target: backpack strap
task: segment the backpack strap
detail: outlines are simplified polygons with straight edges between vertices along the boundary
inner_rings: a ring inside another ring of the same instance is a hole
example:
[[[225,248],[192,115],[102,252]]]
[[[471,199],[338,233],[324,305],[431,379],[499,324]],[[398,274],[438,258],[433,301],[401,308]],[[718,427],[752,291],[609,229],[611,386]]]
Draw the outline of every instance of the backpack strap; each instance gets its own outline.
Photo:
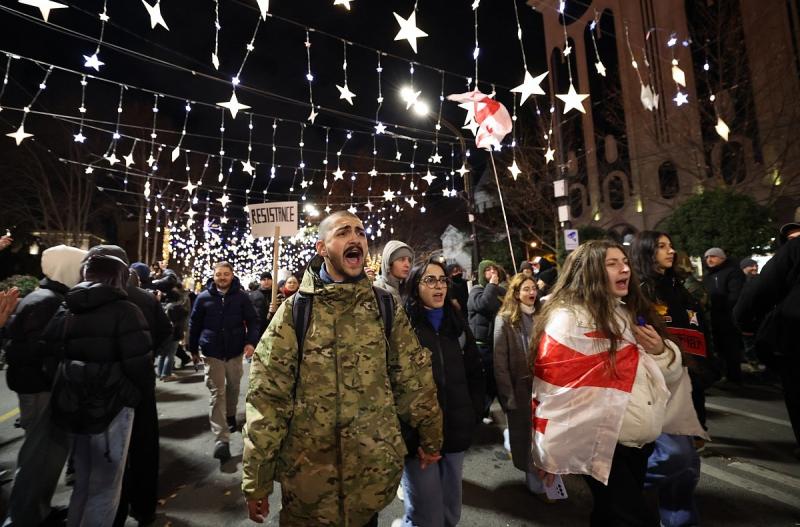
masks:
[[[302,294],[299,290],[295,295],[292,307],[292,318],[295,330],[296,339],[298,344],[298,365],[302,358],[303,343],[310,321],[313,296]]]
[[[395,303],[394,298],[391,293],[377,286],[373,286],[373,290],[377,300],[380,313],[383,321],[384,331],[387,341],[389,340],[391,336],[395,307]]]

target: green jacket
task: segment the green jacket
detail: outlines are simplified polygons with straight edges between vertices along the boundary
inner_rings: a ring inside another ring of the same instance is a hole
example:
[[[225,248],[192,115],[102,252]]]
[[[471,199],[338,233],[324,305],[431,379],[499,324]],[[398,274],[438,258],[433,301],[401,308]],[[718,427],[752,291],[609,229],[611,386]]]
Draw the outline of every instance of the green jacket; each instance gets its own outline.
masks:
[[[259,343],[252,362],[246,404],[242,489],[247,499],[260,499],[272,493],[274,480],[280,482],[282,495],[281,525],[318,525],[361,526],[392,500],[401,477],[406,450],[401,436],[398,417],[419,430],[422,448],[429,453],[440,450],[442,439],[442,418],[432,374],[430,353],[420,345],[401,306],[396,307],[388,351],[379,309],[370,282],[366,277],[355,283],[324,284],[318,276],[322,258],[314,258],[303,278],[300,292],[314,296],[297,387],[295,383],[298,355],[292,313],[293,296],[281,305]]]

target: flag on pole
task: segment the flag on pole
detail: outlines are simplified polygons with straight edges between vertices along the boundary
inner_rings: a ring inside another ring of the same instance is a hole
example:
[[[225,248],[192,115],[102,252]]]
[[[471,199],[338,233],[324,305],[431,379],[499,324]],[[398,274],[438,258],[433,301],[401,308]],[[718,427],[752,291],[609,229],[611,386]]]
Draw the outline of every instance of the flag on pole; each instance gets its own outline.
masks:
[[[504,105],[478,90],[464,93],[448,95],[446,99],[461,103],[460,106],[468,111],[468,128],[473,128],[478,148],[490,150],[493,145],[498,151],[503,138],[512,131],[512,119]]]

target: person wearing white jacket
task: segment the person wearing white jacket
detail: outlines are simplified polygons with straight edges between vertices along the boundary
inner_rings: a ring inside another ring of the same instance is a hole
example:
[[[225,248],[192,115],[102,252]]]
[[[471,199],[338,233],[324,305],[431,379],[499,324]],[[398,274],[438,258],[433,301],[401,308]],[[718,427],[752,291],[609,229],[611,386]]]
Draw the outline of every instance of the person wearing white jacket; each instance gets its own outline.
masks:
[[[590,522],[592,526],[660,526],[658,511],[647,504],[644,498],[644,483],[648,457],[653,451],[655,439],[664,431],[685,426],[683,413],[672,408],[670,387],[679,384],[683,374],[681,355],[675,343],[667,339],[662,322],[640,291],[622,246],[612,241],[595,239],[582,245],[568,257],[552,293],[536,322],[533,347],[536,351],[533,388],[533,461],[548,484],[555,474],[583,474],[595,499]]]

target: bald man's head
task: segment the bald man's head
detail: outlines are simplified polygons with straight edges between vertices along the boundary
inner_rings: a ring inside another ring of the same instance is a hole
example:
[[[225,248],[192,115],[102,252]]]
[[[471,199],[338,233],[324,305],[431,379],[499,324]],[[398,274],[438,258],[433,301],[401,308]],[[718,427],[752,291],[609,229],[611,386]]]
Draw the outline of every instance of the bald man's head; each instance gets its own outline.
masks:
[[[319,225],[319,239],[316,243],[317,253],[324,257],[326,270],[336,281],[342,281],[348,278],[358,278],[363,272],[364,258],[368,249],[365,229],[360,219],[355,215],[346,211],[340,211],[326,217]]]

